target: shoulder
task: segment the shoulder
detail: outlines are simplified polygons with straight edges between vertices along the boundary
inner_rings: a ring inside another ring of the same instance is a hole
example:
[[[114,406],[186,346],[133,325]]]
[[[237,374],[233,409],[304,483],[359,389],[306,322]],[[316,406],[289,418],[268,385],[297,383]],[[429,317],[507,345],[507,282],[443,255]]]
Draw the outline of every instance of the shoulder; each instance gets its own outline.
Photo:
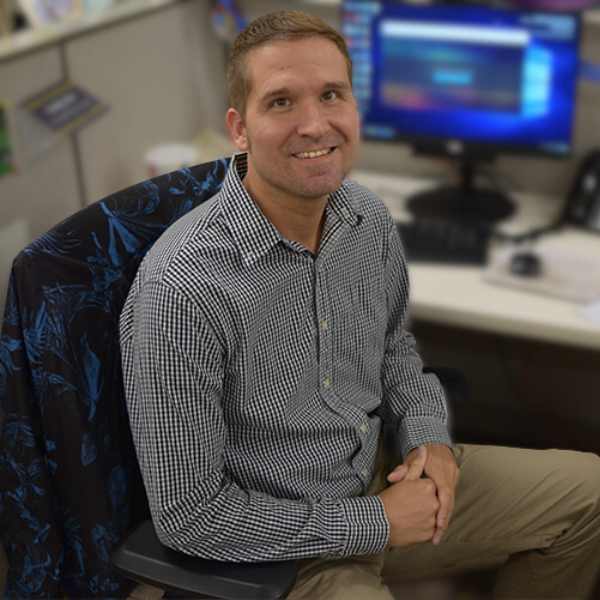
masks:
[[[235,259],[235,250],[229,231],[225,225],[220,204],[220,193],[189,212],[165,230],[152,247],[142,262],[137,277],[139,286],[150,282],[157,283],[173,288],[183,296],[195,295],[206,284],[215,278],[215,269]]]
[[[391,238],[394,234],[395,230],[394,221],[390,212],[381,198],[376,194],[366,187],[351,179],[346,179],[343,184],[344,187],[351,199],[352,205],[355,211],[359,216],[361,224],[361,235],[373,240],[377,245],[381,247],[382,256],[386,257]]]
[[[368,188],[350,178],[343,181],[343,186],[350,196],[355,210],[376,225],[389,227],[394,223],[389,211],[382,199]]]
[[[396,223],[384,202],[379,196],[366,187],[351,179],[346,179],[343,184],[350,195],[356,212],[362,217],[361,221],[363,234],[376,243],[380,245],[382,261],[386,264],[392,256],[405,263],[405,252],[398,231]]]

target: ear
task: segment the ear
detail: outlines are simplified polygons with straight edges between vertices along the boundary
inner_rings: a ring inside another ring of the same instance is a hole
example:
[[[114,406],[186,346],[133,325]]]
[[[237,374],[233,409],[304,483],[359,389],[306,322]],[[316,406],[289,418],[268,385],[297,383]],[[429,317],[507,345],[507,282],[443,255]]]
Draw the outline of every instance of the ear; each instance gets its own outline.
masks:
[[[225,116],[226,125],[232,140],[236,147],[241,151],[247,151],[249,147],[246,129],[243,119],[239,112],[233,108],[229,108]]]

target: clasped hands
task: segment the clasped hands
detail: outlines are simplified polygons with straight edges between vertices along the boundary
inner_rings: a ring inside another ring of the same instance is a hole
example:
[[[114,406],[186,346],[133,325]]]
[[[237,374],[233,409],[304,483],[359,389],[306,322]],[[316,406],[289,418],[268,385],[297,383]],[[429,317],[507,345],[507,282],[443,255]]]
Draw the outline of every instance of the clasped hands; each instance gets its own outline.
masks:
[[[413,449],[407,456],[405,461],[388,474],[387,479],[391,485],[379,494],[383,504],[390,526],[390,546],[406,546],[415,543],[431,541],[435,545],[439,544],[448,526],[454,506],[455,489],[458,478],[458,468],[450,448],[441,444],[431,444]]]

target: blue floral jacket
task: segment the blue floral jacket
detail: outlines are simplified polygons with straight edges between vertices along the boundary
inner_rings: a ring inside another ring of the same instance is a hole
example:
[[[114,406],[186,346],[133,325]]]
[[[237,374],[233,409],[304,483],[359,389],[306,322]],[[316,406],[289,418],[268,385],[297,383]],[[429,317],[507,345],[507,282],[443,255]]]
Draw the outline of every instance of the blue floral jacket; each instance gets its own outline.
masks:
[[[123,597],[132,585],[112,570],[109,555],[133,525],[148,516],[147,502],[132,444],[124,399],[118,338],[118,317],[141,259],[168,225],[218,191],[228,166],[227,158],[151,179],[101,200],[68,218],[24,249],[13,263],[0,342],[0,534],[10,563],[5,597]]]

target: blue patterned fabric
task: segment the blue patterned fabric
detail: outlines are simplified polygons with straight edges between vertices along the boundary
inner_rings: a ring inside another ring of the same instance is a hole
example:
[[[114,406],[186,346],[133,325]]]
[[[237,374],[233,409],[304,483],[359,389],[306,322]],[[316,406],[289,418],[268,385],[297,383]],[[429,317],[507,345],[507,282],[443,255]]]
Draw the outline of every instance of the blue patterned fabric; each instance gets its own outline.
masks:
[[[154,178],[119,192],[76,213],[30,244],[13,262],[0,344],[0,534],[10,563],[5,597],[123,597],[132,585],[114,572],[109,561],[110,553],[132,526],[148,516],[147,504],[133,448],[124,400],[118,337],[118,318],[141,259],[166,227],[219,190],[230,160],[224,159]]]

